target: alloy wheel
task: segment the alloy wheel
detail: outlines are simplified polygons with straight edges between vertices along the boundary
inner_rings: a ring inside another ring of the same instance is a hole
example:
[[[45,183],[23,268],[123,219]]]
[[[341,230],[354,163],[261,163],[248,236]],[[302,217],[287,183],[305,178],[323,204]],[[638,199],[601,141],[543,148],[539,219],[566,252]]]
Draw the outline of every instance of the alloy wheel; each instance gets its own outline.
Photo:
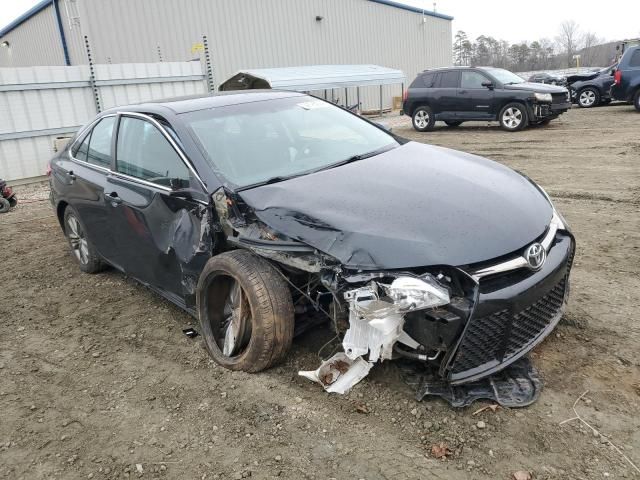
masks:
[[[87,240],[83,229],[76,217],[70,214],[67,219],[67,233],[73,252],[80,263],[84,265],[87,265],[89,261],[89,249]]]
[[[580,105],[584,107],[589,107],[593,105],[595,103],[596,99],[596,95],[594,91],[592,90],[586,90],[580,93],[579,99]]]
[[[229,282],[228,293],[224,304],[222,320],[217,338],[217,342],[225,356],[230,357],[237,355],[248,343],[251,335],[251,311],[246,294],[237,280],[227,276]]]
[[[523,120],[523,115],[522,111],[515,107],[511,107],[506,110],[503,115],[503,122],[508,128],[513,129],[517,128],[521,124]]]
[[[423,129],[427,127],[429,123],[430,117],[428,112],[424,110],[420,110],[422,111],[417,112],[414,117],[414,123],[417,128]]]

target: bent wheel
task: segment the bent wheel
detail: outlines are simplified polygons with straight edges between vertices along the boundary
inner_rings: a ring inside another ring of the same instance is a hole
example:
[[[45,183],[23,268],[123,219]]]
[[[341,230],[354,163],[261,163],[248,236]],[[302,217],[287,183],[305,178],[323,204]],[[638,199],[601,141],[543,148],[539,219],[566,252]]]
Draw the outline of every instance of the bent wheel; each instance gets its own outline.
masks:
[[[212,358],[221,365],[229,369],[256,372],[266,369],[283,359],[292,344],[294,325],[294,309],[288,285],[274,266],[263,259],[243,249],[217,255],[208,261],[199,279],[197,290],[198,314],[205,343]]]

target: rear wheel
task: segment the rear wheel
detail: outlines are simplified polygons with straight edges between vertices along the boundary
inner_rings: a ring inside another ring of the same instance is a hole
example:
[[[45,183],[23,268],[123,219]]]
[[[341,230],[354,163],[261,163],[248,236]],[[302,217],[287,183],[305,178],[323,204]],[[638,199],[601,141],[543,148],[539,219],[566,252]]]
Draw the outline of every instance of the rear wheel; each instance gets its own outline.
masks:
[[[202,331],[208,351],[215,361],[228,369],[257,372],[270,367],[284,358],[292,343],[294,328],[294,311],[290,291],[281,274],[266,260],[243,249],[217,255],[208,261],[199,279],[197,291],[198,312]]]
[[[578,105],[582,108],[590,108],[596,106],[600,103],[600,93],[594,88],[588,87],[581,90],[578,94]]]
[[[413,114],[413,125],[414,129],[421,132],[433,130],[435,122],[435,117],[431,108],[427,106],[421,106],[416,109]]]
[[[509,103],[502,108],[499,115],[499,121],[502,128],[507,131],[520,131],[528,125],[528,117],[525,106],[519,103]]]
[[[86,273],[96,273],[104,269],[104,265],[92,244],[87,237],[86,231],[75,210],[68,205],[64,214],[64,232],[70,245],[72,253],[77,261],[81,270]]]
[[[459,126],[464,122],[460,121],[445,121],[444,123],[449,127],[450,127],[454,128]]]
[[[640,112],[640,89],[635,93],[633,103],[636,110],[636,111]]]

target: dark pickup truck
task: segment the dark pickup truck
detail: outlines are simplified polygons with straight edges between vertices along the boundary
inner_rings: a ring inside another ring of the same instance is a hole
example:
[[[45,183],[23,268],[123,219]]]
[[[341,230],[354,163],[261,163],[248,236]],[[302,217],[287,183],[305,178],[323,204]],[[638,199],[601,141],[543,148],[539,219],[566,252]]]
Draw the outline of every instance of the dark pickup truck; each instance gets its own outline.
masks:
[[[615,99],[634,103],[636,110],[640,112],[640,46],[634,46],[626,49],[622,57],[614,74],[614,83],[611,89],[611,96]]]

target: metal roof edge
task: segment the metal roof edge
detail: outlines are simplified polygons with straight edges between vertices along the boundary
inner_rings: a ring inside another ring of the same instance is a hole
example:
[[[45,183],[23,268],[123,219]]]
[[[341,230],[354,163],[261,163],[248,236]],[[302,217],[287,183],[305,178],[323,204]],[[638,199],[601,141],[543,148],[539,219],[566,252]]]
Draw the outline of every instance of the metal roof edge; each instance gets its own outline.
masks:
[[[432,11],[426,10],[390,0],[369,0],[369,1],[405,10],[426,15],[451,21],[455,18],[448,15],[442,14]]]
[[[47,7],[53,4],[53,0],[43,0],[37,4],[26,12],[24,13],[0,30],[0,37],[4,36],[17,27]]]

